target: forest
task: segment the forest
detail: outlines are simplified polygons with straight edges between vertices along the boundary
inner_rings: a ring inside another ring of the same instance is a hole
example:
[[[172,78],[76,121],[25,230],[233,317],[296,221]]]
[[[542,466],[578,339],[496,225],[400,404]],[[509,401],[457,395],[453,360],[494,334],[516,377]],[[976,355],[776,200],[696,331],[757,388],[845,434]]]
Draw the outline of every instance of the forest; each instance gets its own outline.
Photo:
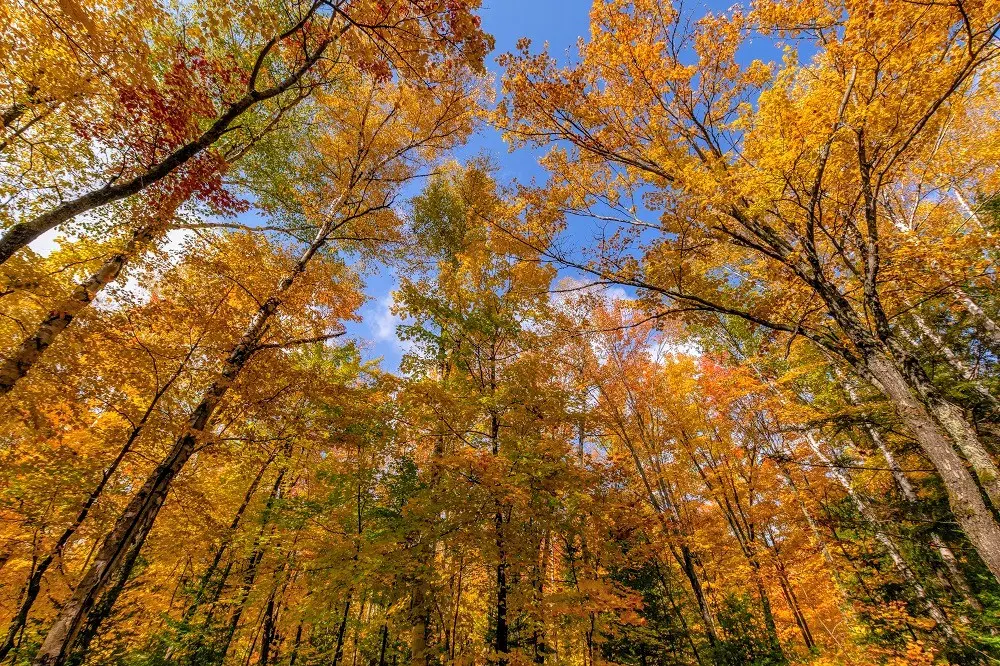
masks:
[[[502,25],[505,0],[0,0],[0,666],[712,666],[1000,664],[1000,0],[751,0],[727,7],[665,0],[535,0]],[[586,23],[567,49],[536,37],[575,16]]]

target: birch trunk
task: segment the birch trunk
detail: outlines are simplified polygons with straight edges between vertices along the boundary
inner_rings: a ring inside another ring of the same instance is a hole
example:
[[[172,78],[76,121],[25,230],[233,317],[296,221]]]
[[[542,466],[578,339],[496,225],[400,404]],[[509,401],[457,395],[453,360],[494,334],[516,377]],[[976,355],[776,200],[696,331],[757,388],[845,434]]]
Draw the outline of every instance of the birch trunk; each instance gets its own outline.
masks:
[[[124,248],[107,259],[102,266],[85,281],[76,287],[70,297],[64,300],[40,322],[33,333],[26,337],[16,349],[0,363],[0,396],[10,392],[21,378],[25,376],[47,349],[81,312],[87,308],[104,288],[118,277],[128,260],[157,235],[160,225],[143,225],[132,236]]]
[[[851,483],[842,470],[831,462],[829,458],[824,454],[812,433],[806,433],[806,440],[814,453],[830,470],[831,474],[845,490],[861,516],[872,526],[877,540],[885,549],[896,569],[911,587],[930,617],[935,621],[942,632],[949,640],[956,640],[957,636],[948,618],[934,600],[928,596],[926,590],[902,556],[894,541],[880,528],[878,519],[864,500],[855,492]]]

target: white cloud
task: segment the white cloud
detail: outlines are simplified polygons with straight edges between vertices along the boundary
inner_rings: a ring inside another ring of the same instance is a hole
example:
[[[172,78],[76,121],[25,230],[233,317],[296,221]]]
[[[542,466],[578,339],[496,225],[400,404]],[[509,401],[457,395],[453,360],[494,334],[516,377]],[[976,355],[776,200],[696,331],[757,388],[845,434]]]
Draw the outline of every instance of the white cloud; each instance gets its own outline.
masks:
[[[57,239],[59,231],[56,227],[45,232],[28,244],[29,248],[39,255],[44,257],[49,255],[59,247]]]
[[[404,354],[412,350],[412,343],[399,337],[398,332],[398,327],[405,323],[405,319],[392,312],[394,301],[393,293],[390,289],[388,293],[374,299],[362,314],[364,324],[367,329],[366,339],[371,345],[371,350],[375,356],[383,356],[388,364],[392,365],[398,362]]]
[[[371,319],[371,326],[372,336],[374,340],[384,342],[398,342],[397,327],[404,321],[399,316],[392,312],[392,307],[394,300],[391,292],[378,299],[374,315]]]
[[[699,344],[693,340],[680,341],[664,336],[658,336],[658,338],[649,344],[646,348],[646,352],[653,361],[657,363],[661,363],[670,357],[687,356],[696,358],[703,355],[703,351]]]

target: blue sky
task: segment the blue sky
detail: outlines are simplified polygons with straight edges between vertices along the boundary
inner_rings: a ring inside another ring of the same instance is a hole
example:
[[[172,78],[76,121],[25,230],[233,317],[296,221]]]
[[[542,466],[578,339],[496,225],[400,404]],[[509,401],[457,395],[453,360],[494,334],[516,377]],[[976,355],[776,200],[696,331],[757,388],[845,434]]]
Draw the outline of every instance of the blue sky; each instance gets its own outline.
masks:
[[[589,37],[589,13],[592,0],[483,0],[482,17],[484,29],[496,38],[496,50],[487,60],[488,67],[498,81],[501,73],[495,61],[498,55],[513,50],[518,39],[528,36],[538,48],[547,41],[551,53],[561,59],[574,57],[578,39]],[[372,300],[361,310],[362,322],[349,326],[349,334],[365,342],[364,354],[366,358],[381,358],[384,370],[396,371],[403,351],[394,331],[400,321],[390,314],[391,293],[396,284],[395,276],[386,273],[369,277],[367,290]],[[539,152],[529,149],[509,152],[499,133],[489,128],[483,128],[458,155],[460,159],[484,153],[491,155],[501,166],[501,178],[506,181],[515,179],[524,182],[533,178],[544,179],[544,172],[538,165]],[[748,59],[779,60],[781,55],[774,42],[759,38],[750,42],[743,55]],[[733,1],[685,2],[685,10],[699,16],[708,11],[721,12],[733,5]]]
[[[495,37],[496,49],[487,59],[487,66],[499,85],[501,72],[495,61],[499,55],[514,50],[516,42],[523,37],[529,37],[537,48],[548,43],[550,53],[560,59],[572,60],[575,56],[577,40],[589,38],[589,14],[592,0],[484,0],[481,12],[484,29]],[[385,269],[380,273],[367,276],[367,290],[370,300],[361,310],[361,321],[348,324],[348,334],[361,344],[365,359],[381,358],[383,370],[397,371],[403,350],[396,334],[396,327],[401,322],[390,313],[393,289],[397,286],[397,278]],[[528,147],[510,152],[498,132],[484,126],[456,156],[459,160],[486,153],[501,166],[500,178],[506,182],[514,180],[526,182],[534,178],[544,181],[545,173],[538,165],[539,151]],[[782,55],[772,40],[759,38],[750,40],[742,55],[747,59],[779,60]],[[684,2],[684,11],[700,16],[708,11],[721,12],[732,6],[733,0],[696,0]],[[58,237],[66,232],[62,229],[56,229],[35,240],[30,246],[37,252],[46,254],[58,246]],[[179,253],[186,232],[171,232],[167,240]],[[587,231],[577,230],[573,234],[579,245],[587,242]],[[255,225],[259,219],[251,217],[242,221]]]
[[[482,13],[484,29],[496,38],[496,50],[488,59],[489,70],[498,78],[500,73],[495,61],[497,55],[514,50],[516,41],[522,37],[530,37],[538,46],[547,41],[554,55],[573,54],[578,38],[589,35],[589,18],[590,0],[484,0]],[[349,327],[350,334],[365,342],[365,358],[381,357],[384,370],[396,371],[403,351],[394,333],[399,321],[390,314],[391,293],[396,284],[395,276],[385,273],[368,278],[368,291],[372,300],[361,310],[362,322]],[[531,150],[508,151],[499,133],[489,128],[483,128],[458,155],[459,159],[486,152],[494,157],[501,166],[503,179],[530,180],[533,176],[541,178],[545,176],[537,164],[538,154]]]

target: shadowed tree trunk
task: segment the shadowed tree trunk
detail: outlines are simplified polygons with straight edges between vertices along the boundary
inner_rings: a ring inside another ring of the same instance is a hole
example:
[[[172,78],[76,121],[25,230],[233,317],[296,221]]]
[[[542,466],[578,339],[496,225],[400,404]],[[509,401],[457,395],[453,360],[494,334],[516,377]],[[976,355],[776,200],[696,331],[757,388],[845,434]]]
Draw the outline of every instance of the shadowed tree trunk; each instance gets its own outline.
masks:
[[[51,550],[35,567],[25,585],[25,592],[17,612],[8,627],[8,631],[4,641],[0,646],[0,662],[4,659],[13,647],[18,632],[25,626],[32,607],[40,591],[43,578],[48,569],[55,560],[61,556],[66,546],[89,515],[91,510],[144,429],[162,397],[180,376],[194,353],[198,349],[202,339],[202,334],[193,344],[173,374],[157,390],[142,416],[132,429],[126,441],[115,458],[104,471],[99,482],[83,504],[74,520],[63,532]]]
[[[342,659],[343,655],[343,649],[344,641],[352,600],[352,592],[349,591],[345,599],[344,608],[339,626],[338,627],[335,651],[332,663],[332,666],[338,666]]]
[[[115,581],[103,595],[88,618],[87,622],[80,632],[73,650],[67,662],[68,666],[80,666],[86,658],[93,640],[97,637],[101,623],[110,616],[117,601],[127,584],[132,570],[141,552],[141,544],[135,544],[125,558],[126,566],[120,569]]]
[[[282,467],[276,478],[262,515],[260,528],[254,540],[252,551],[246,561],[243,573],[243,583],[240,589],[239,595],[230,617],[229,624],[222,644],[212,651],[220,664],[224,661],[237,631],[257,576],[259,566],[265,555],[265,551],[263,543],[265,533],[271,523],[270,518],[274,504],[281,497],[283,481],[288,467]],[[198,659],[198,650],[192,652],[193,658]],[[221,594],[221,583],[218,589]]]
[[[388,637],[388,625],[386,621],[382,626],[381,637],[381,642],[378,661],[378,666],[385,666],[385,660]]]
[[[33,662],[34,666],[62,666],[81,628],[85,624],[96,601],[123,564],[123,555],[134,546],[141,547],[150,531],[174,479],[187,463],[220,403],[259,346],[269,321],[282,302],[283,297],[325,241],[333,226],[333,220],[328,220],[319,230],[315,239],[296,263],[292,270],[279,284],[274,294],[261,305],[242,336],[227,358],[219,377],[204,393],[201,400],[189,416],[186,428],[178,438],[167,456],[150,475],[119,517],[72,596],[63,606],[47,634]]]
[[[948,572],[949,582],[963,597],[970,607],[978,611],[983,608],[976,598],[958,564],[957,558],[935,529],[927,533],[931,547],[937,551]],[[885,460],[901,496],[911,508],[919,508],[919,501],[915,490],[882,436],[874,426],[868,423],[864,426],[870,438]],[[852,386],[845,382],[845,385],[851,404],[858,404],[857,396]]]
[[[874,531],[876,539],[885,549],[896,569],[911,588],[929,615],[937,624],[942,633],[951,641],[957,641],[957,636],[948,618],[937,604],[928,594],[917,576],[906,562],[894,541],[879,525],[878,517],[871,511],[868,505],[855,491],[851,483],[840,467],[832,463],[822,451],[819,444],[812,433],[806,433],[806,440],[812,450],[824,465],[830,469],[830,473],[846,491],[859,513]]]

